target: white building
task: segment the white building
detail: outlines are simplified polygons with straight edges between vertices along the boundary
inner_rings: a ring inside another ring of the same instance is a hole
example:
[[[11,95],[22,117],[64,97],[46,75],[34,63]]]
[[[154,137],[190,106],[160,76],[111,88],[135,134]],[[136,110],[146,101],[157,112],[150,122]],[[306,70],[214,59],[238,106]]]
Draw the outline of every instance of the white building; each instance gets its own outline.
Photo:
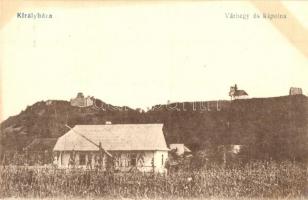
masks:
[[[248,93],[244,90],[240,90],[238,89],[236,83],[235,85],[230,87],[229,95],[231,98],[231,100],[242,99],[247,99],[248,97]]]
[[[171,151],[174,151],[177,156],[182,156],[182,155],[191,153],[191,150],[185,146],[185,145],[181,143],[182,144],[170,144],[169,147]]]
[[[69,167],[69,163],[73,154],[74,160],[74,166],[84,168],[89,167],[94,168],[99,161],[103,169],[106,169],[107,164],[107,160],[112,163],[114,170],[121,171],[129,171],[135,169],[145,172],[165,172],[165,164],[168,157],[168,150],[162,129],[163,125],[161,124],[109,124],[107,125],[76,125],[75,127],[59,138],[53,150],[55,154],[55,158],[54,163],[60,168],[65,168]],[[102,154],[97,144],[101,144],[101,147],[107,152]],[[111,160],[107,154],[108,153],[112,155]]]

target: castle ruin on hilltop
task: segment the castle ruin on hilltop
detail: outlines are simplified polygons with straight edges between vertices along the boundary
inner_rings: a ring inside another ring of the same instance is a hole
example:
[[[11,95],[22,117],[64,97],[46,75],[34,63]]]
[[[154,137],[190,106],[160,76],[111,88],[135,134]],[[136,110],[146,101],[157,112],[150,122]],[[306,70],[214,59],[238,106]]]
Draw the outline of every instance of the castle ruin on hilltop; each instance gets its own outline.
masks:
[[[76,98],[72,98],[70,101],[71,106],[80,107],[89,107],[93,105],[94,103],[94,97],[89,97],[91,96],[84,97],[83,93],[81,92],[78,93]]]

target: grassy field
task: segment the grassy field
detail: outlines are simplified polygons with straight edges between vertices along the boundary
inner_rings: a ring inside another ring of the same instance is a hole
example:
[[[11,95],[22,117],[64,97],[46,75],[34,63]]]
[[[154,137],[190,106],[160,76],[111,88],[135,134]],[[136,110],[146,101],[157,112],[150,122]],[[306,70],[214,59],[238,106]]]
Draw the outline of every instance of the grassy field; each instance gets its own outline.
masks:
[[[76,196],[85,199],[188,199],[291,199],[304,199],[308,194],[308,171],[306,167],[298,163],[284,162],[280,163],[270,162],[255,162],[241,166],[226,168],[219,166],[201,169],[196,171],[174,172],[167,175],[135,173],[127,173],[123,174],[115,173],[107,173],[99,171],[92,171],[74,170],[66,171],[57,169],[43,168],[27,168],[5,167],[0,168],[0,198],[33,198],[56,199],[75,199]]]
[[[275,200],[279,199],[284,200],[304,200],[308,199],[308,198],[303,197],[291,198],[242,198],[221,198],[211,197],[209,198],[166,198],[166,200],[189,200],[214,200]],[[101,198],[97,197],[95,198],[87,197],[83,198],[73,197],[63,197],[45,198],[24,198],[8,197],[10,198],[5,198],[2,200],[30,200],[28,199],[35,200],[42,200],[40,199],[47,200],[131,200],[133,199],[121,198],[116,199],[114,198]],[[156,199],[152,199],[155,200],[162,200],[165,198],[158,198]],[[139,200],[153,200],[151,199],[136,199]]]

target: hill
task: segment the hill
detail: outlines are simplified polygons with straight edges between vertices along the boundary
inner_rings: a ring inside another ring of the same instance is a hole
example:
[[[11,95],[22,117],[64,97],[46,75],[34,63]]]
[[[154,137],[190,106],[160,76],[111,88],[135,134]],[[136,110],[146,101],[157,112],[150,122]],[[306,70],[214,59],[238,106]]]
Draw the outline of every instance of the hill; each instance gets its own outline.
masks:
[[[308,98],[303,95],[297,95],[295,96],[287,96],[267,98],[258,98],[229,101],[183,102],[174,103],[166,105],[157,105],[152,107],[152,109],[146,112],[125,107],[117,107],[103,102],[99,100],[97,106],[80,108],[71,106],[68,101],[38,102],[28,107],[18,115],[11,117],[4,121],[1,125],[0,139],[1,151],[8,150],[20,150],[36,138],[56,138],[64,134],[67,130],[65,124],[72,126],[79,124],[103,124],[107,121],[111,121],[115,124],[120,123],[164,123],[164,133],[166,137],[167,143],[186,143],[192,150],[209,149],[222,144],[241,144],[249,147],[249,154],[251,158],[262,159],[283,159],[302,160],[307,159],[308,137]]]

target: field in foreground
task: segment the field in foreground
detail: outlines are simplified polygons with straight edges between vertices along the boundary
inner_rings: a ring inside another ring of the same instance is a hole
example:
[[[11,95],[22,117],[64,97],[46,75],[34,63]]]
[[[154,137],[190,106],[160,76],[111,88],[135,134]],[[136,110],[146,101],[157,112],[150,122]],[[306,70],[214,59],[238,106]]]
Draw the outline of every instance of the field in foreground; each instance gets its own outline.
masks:
[[[308,171],[306,167],[300,164],[288,162],[277,163],[271,162],[255,162],[240,166],[229,168],[225,168],[218,166],[190,172],[183,172],[171,173],[167,175],[132,173],[121,174],[117,173],[106,173],[98,171],[89,171],[75,170],[65,171],[56,169],[3,167],[0,168],[0,198],[18,197],[35,198],[58,199],[76,199],[73,197],[78,197],[88,199],[121,199],[125,198],[140,199],[180,199],[186,198],[201,199],[250,199],[293,198],[302,199],[308,195]]]
[[[304,200],[308,199],[303,197],[299,198],[218,198],[212,197],[210,198],[169,198],[163,199],[165,198],[151,199],[135,199],[138,200],[180,200],[222,200],[273,200],[282,199],[287,200],[285,199],[292,200]],[[74,197],[74,198],[65,197],[59,198],[61,197],[49,198],[22,198],[8,197],[10,198],[5,198],[2,200],[30,200],[28,199],[35,200],[134,200],[132,199],[128,199],[124,198],[124,199],[119,198],[117,199],[99,198],[79,198]]]

